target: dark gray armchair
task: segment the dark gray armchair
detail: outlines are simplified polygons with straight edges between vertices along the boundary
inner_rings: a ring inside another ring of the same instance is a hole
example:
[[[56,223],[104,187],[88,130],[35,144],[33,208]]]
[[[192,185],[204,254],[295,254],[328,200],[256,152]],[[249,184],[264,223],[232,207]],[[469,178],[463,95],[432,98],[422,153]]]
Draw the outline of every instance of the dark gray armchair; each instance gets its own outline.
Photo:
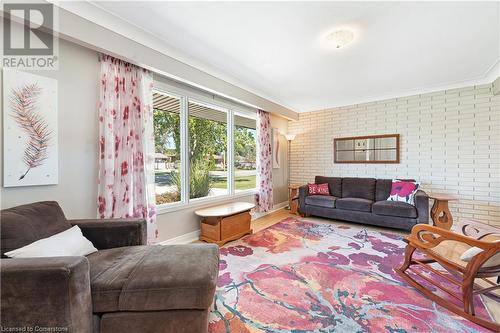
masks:
[[[218,246],[203,244],[162,246],[158,245],[146,246],[146,221],[141,219],[89,220],[67,220],[57,202],[39,202],[2,210],[0,226],[1,241],[1,324],[3,329],[20,327],[35,328],[49,328],[66,332],[207,332],[208,310],[213,300],[218,272]],[[99,251],[84,257],[63,257],[12,259],[4,257],[4,253],[65,230],[76,224]]]

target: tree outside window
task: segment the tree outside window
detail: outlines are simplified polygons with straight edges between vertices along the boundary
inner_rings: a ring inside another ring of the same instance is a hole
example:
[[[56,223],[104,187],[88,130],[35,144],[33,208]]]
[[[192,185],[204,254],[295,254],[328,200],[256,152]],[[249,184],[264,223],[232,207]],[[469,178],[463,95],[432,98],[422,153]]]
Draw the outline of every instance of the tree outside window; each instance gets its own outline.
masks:
[[[181,162],[180,129],[180,99],[159,93],[154,93],[153,97],[154,105],[153,113],[154,119],[155,151],[155,184],[156,204],[161,204],[177,202],[181,201],[181,186],[180,182]]]
[[[189,170],[189,195],[192,199],[228,194],[228,171],[233,166],[228,164],[227,112],[214,108],[190,101],[188,105],[188,144]],[[154,93],[154,127],[156,152],[155,158],[156,201],[157,205],[179,202],[181,198],[182,175],[181,170],[181,148],[180,99],[160,93]],[[234,165],[235,171],[234,188],[236,192],[256,188],[256,120],[236,112],[234,116]]]
[[[234,149],[235,171],[235,191],[238,192],[256,188],[256,120],[245,116],[236,112],[234,119],[235,126],[234,135]]]

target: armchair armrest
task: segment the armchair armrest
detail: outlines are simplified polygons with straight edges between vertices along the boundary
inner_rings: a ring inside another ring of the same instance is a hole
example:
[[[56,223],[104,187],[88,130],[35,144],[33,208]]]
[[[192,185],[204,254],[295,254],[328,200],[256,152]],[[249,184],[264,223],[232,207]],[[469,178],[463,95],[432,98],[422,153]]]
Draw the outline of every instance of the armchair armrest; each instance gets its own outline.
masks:
[[[92,332],[92,306],[90,286],[89,265],[87,258],[83,257],[52,257],[44,258],[1,259],[1,318],[2,331],[8,328],[32,328],[37,327],[58,328],[62,331],[71,332]]]
[[[69,220],[70,224],[79,226],[84,236],[89,239],[98,250],[120,247],[142,245],[147,244],[147,229],[146,220],[142,219],[82,219],[80,220]]]
[[[463,235],[471,237],[475,239],[483,240],[487,240],[493,236],[500,234],[499,228],[494,226],[490,225],[477,221],[469,220],[465,222],[458,221],[457,223],[453,223],[457,230],[460,230]]]
[[[418,249],[429,250],[439,245],[445,241],[453,241],[463,243],[471,247],[476,247],[481,249],[483,251],[478,254],[470,261],[469,265],[473,265],[479,267],[492,257],[500,252],[500,242],[478,240],[468,236],[463,235],[434,226],[422,224],[417,224],[412,229],[411,233],[407,238],[408,243]],[[446,260],[448,258],[442,258]]]
[[[309,189],[308,185],[304,185],[299,188],[299,212],[303,214],[306,214],[305,203],[305,199],[309,194]]]
[[[423,224],[428,224],[429,222],[429,198],[426,192],[420,190],[419,189],[415,195],[415,206],[417,210],[417,215],[418,223]]]
[[[429,225],[417,224],[412,229],[411,233],[407,238],[408,241],[416,245],[420,248],[426,249],[435,247],[444,241],[455,241],[467,244],[472,247],[477,247],[487,251],[491,248],[496,248],[500,251],[500,243],[478,240],[471,237],[460,234],[437,227]]]

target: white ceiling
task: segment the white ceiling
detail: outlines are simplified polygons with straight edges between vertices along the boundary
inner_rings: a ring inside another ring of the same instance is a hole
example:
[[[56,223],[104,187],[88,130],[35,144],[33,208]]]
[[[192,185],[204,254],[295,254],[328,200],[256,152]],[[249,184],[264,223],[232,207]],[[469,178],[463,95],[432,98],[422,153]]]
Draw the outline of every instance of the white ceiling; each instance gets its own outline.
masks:
[[[500,31],[500,2],[133,2],[115,1],[111,2],[93,1],[94,5],[152,34],[172,52],[172,56],[297,111],[309,111],[431,91],[447,88],[487,82],[499,75]],[[338,27],[348,27],[356,33],[356,40],[344,49],[335,50],[325,46],[321,36]]]

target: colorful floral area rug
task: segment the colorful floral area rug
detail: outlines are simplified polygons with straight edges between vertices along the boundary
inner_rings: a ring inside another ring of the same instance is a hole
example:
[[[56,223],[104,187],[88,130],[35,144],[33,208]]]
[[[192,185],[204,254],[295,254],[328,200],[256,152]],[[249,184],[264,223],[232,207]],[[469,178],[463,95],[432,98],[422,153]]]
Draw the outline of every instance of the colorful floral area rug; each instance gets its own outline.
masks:
[[[214,308],[209,319],[209,333],[227,332],[238,333],[263,332],[270,333],[301,332],[389,332],[393,333],[414,332],[489,332],[483,328],[442,308],[405,283],[392,269],[401,265],[405,247],[402,236],[393,233],[370,231],[361,226],[320,223],[294,218],[288,218],[275,225],[221,248],[220,270]],[[477,298],[475,311],[487,315],[484,305]]]

